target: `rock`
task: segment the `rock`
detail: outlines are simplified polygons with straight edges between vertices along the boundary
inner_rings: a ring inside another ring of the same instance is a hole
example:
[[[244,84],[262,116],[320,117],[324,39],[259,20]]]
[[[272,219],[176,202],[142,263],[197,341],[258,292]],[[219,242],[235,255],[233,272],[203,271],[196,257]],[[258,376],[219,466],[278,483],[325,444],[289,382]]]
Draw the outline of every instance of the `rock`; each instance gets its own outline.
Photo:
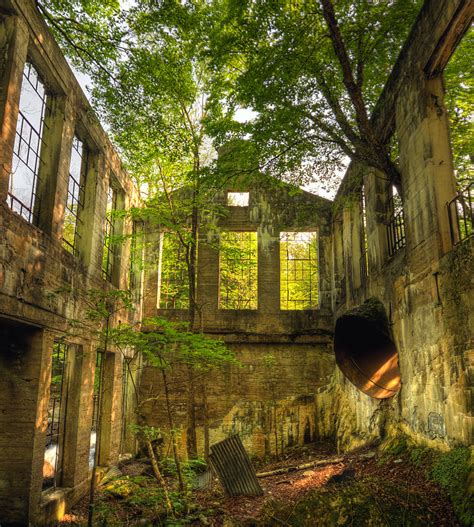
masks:
[[[355,475],[355,471],[356,470],[348,468],[350,469],[345,469],[342,473],[334,475],[330,477],[327,483],[339,483],[344,482],[351,479],[354,479]]]
[[[397,459],[393,461],[393,463],[398,464],[403,462],[403,459]]]

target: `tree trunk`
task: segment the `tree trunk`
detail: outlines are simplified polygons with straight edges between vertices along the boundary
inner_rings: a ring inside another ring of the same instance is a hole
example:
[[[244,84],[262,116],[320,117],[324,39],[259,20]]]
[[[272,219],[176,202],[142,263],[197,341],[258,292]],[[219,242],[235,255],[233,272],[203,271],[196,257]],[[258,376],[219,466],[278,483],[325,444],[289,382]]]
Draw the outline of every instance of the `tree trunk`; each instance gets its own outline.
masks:
[[[172,515],[174,515],[174,511],[170,500],[166,482],[163,477],[159,468],[153,448],[150,440],[146,438],[145,442],[147,449],[148,454],[150,458],[154,474],[161,486],[163,490],[167,511]]]
[[[166,405],[167,414],[168,418],[168,423],[172,441],[172,446],[173,456],[177,472],[179,488],[181,492],[184,492],[184,479],[183,481],[181,466],[179,458],[177,446],[173,420],[171,410],[171,406],[169,396],[169,391],[166,373],[162,368],[162,375],[164,386]]]

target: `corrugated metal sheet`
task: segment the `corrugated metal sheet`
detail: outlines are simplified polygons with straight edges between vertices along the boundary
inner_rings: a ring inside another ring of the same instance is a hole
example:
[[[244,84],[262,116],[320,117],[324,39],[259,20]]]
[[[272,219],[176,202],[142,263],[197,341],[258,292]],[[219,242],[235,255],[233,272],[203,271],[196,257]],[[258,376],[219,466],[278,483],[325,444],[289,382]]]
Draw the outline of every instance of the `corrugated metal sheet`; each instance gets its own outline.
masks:
[[[225,440],[215,444],[210,447],[211,452],[209,456],[209,461],[219,480],[227,496],[237,496],[241,495],[254,496],[262,495],[263,492],[257,479],[255,470],[248,456],[238,435],[234,435]]]

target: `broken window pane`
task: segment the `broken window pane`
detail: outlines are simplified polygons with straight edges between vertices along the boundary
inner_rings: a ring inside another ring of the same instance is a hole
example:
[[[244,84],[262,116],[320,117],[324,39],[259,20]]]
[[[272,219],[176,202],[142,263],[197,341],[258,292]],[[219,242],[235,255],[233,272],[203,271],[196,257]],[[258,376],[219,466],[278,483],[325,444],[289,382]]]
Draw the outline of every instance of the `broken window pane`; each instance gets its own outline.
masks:
[[[80,220],[79,213],[84,204],[85,170],[86,153],[82,142],[76,137],[74,137],[72,146],[67,197],[64,222],[63,244],[66,249],[75,254],[77,245],[77,239],[79,236],[78,224]]]
[[[223,232],[220,236],[220,258],[219,289],[219,309],[257,309],[258,297],[258,268],[257,259],[258,249],[256,232]]]
[[[314,309],[318,308],[318,259],[317,236],[316,232],[281,232],[280,237],[280,309],[285,310],[293,310]]]
[[[189,309],[189,286],[188,271],[186,261],[185,248],[178,238],[176,234],[170,233],[161,233],[160,240],[160,249],[158,279],[158,300],[157,304],[160,309]]]
[[[35,69],[30,63],[26,63],[24,70],[19,105],[19,112],[17,124],[11,171],[7,201],[11,209],[19,214],[29,222],[36,222],[37,216],[36,192],[38,184],[38,176],[41,162],[40,155],[42,143],[46,102],[46,94],[44,85]]]
[[[249,192],[228,192],[227,195],[227,205],[230,206],[245,207],[249,205]]]

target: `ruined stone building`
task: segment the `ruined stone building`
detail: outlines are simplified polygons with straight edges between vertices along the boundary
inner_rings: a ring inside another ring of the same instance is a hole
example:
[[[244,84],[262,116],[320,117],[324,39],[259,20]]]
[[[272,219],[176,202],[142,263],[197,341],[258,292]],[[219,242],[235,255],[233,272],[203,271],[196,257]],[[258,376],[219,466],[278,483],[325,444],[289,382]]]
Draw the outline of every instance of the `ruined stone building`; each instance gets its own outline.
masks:
[[[216,198],[224,212],[201,232],[198,260],[198,292],[203,332],[223,339],[242,363],[214,374],[204,387],[197,380],[195,402],[198,450],[236,432],[252,454],[266,455],[295,444],[331,437],[344,450],[400,430],[429,444],[473,444],[472,388],[474,295],[472,285],[472,201],[456,190],[447,116],[444,104],[443,70],[473,18],[472,2],[461,0],[427,0],[395,65],[372,117],[382,138],[398,140],[402,185],[401,197],[380,173],[360,162],[350,164],[334,202],[264,178],[249,188],[234,181]],[[141,411],[149,424],[161,425],[164,419],[164,407],[150,396],[161,390],[156,370],[118,350],[102,347],[87,316],[99,303],[97,291],[132,290],[136,309],[116,311],[109,320],[110,325],[157,315],[184,321],[187,310],[178,293],[165,289],[180,277],[163,267],[160,253],[174,248],[162,233],[149,229],[149,238],[156,241],[144,273],[130,266],[131,241],[112,245],[110,235],[130,235],[138,226],[109,212],[140,204],[138,194],[33,1],[1,0],[0,5],[0,164],[0,523],[22,525],[56,518],[88,491],[91,461],[98,447],[99,466],[115,465],[122,453],[134,453],[136,446],[126,428],[136,418],[130,403],[128,378],[132,369],[142,398],[150,398]],[[184,452],[186,443],[186,387],[176,382],[172,397]],[[236,288],[226,277],[234,273],[223,248],[245,248]],[[95,445],[98,393],[101,389],[101,444]]]

